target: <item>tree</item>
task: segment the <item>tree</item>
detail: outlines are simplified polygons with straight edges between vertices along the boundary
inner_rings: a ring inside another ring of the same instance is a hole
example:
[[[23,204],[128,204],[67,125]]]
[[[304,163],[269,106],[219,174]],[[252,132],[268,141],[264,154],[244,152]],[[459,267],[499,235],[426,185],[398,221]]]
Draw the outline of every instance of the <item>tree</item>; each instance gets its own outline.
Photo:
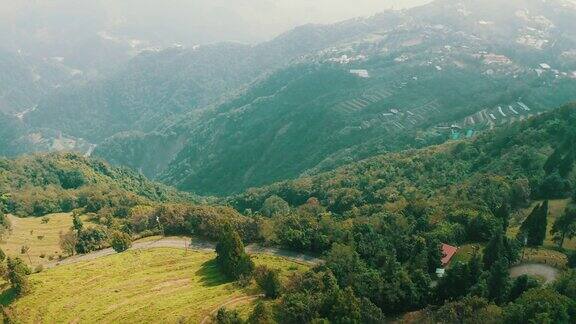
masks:
[[[542,245],[546,235],[547,222],[548,210],[548,201],[546,201],[539,205],[534,208],[529,216],[525,219],[520,228],[519,238],[526,241],[529,246],[538,246]]]
[[[436,289],[437,299],[440,302],[461,297],[467,294],[469,289],[471,286],[469,269],[466,263],[460,262],[455,262],[446,272],[444,277],[440,280]]]
[[[562,150],[558,148],[554,150],[554,151],[549,157],[545,163],[544,166],[544,171],[545,169],[547,175],[551,174],[556,170],[557,170],[562,160],[562,155],[563,157]]]
[[[220,308],[217,313],[216,316],[216,323],[219,324],[242,324],[243,322],[239,315],[238,311],[235,310],[229,311],[224,308]]]
[[[502,258],[506,258],[509,264],[511,264],[517,261],[519,253],[519,249],[518,242],[512,240],[507,237],[504,232],[499,232],[493,236],[486,246],[484,250],[483,261],[484,269],[490,269],[495,262]]]
[[[572,319],[576,318],[576,302],[565,296],[549,288],[530,289],[513,303],[509,304],[505,309],[505,323],[571,323]]]
[[[539,196],[543,198],[552,199],[560,199],[568,197],[571,191],[571,184],[570,180],[561,176],[556,172],[544,178],[539,188]]]
[[[568,266],[573,269],[576,268],[576,251],[572,251],[568,256]]]
[[[263,301],[259,301],[256,305],[253,311],[249,317],[247,323],[250,324],[272,324],[276,323],[273,317],[272,311],[270,309]]]
[[[444,323],[477,323],[494,324],[502,322],[502,309],[496,305],[489,303],[486,299],[472,296],[469,296],[462,299],[448,303],[447,303],[434,313],[435,322]]]
[[[60,233],[59,244],[63,252],[70,256],[74,254],[76,250],[76,245],[78,242],[78,238],[76,232],[75,232],[71,230],[66,233]]]
[[[132,240],[131,236],[126,233],[119,231],[115,231],[111,236],[110,244],[114,250],[118,253],[124,252],[130,248],[132,244]]]
[[[26,254],[30,262],[31,264],[32,262],[29,254],[30,248],[30,246],[26,245],[22,245],[24,246],[21,246],[21,254]]]
[[[496,262],[492,267],[488,279],[488,293],[489,299],[500,305],[504,304],[508,299],[510,287],[509,264],[507,259],[503,257]]]
[[[360,323],[361,317],[361,310],[360,301],[354,294],[353,289],[349,287],[343,290],[337,289],[332,291],[326,300],[327,304],[324,306],[326,310],[325,313],[331,323]]]
[[[509,301],[513,302],[522,295],[522,294],[530,289],[539,287],[540,286],[539,282],[535,279],[527,275],[521,275],[515,279],[510,290]]]
[[[495,215],[500,221],[502,225],[502,230],[506,231],[509,225],[510,211],[509,205],[505,201],[498,209],[495,214]]]
[[[564,213],[559,217],[555,221],[552,228],[550,233],[555,236],[553,238],[560,248],[562,248],[564,243],[565,239],[573,239],[576,235],[576,206],[572,205],[567,207]]]
[[[554,289],[563,295],[568,297],[576,301],[576,270],[570,270],[565,272],[558,278],[554,284]]]
[[[83,228],[83,223],[78,214],[74,212],[73,215],[73,227],[77,232],[78,234]]]
[[[274,299],[279,297],[281,293],[282,287],[278,271],[269,269],[265,266],[257,267],[254,273],[256,282],[258,285],[264,292],[267,298],[271,298]]]
[[[10,258],[10,256],[7,260],[7,269],[6,278],[10,283],[13,290],[16,296],[21,296],[29,291],[29,284],[27,276],[31,274],[31,270],[26,265],[20,258]]]
[[[558,171],[561,177],[566,178],[567,178],[572,171],[574,166],[576,151],[573,147],[563,158],[558,166]]]
[[[90,227],[79,232],[75,249],[77,253],[83,254],[98,250],[103,248],[108,238],[107,232],[102,229]]]
[[[227,226],[223,231],[221,238],[216,247],[217,256],[216,261],[223,273],[230,278],[236,280],[243,276],[247,277],[251,275],[254,269],[254,264],[248,255],[245,253],[243,244],[238,233],[229,226]]]
[[[290,207],[288,203],[284,200],[278,196],[272,195],[264,201],[263,205],[261,210],[262,214],[268,217],[273,217],[278,215],[282,215],[286,214],[290,212]]]
[[[61,185],[63,189],[76,189],[85,184],[86,180],[83,173],[79,170],[71,170],[67,171],[61,170],[58,175]]]

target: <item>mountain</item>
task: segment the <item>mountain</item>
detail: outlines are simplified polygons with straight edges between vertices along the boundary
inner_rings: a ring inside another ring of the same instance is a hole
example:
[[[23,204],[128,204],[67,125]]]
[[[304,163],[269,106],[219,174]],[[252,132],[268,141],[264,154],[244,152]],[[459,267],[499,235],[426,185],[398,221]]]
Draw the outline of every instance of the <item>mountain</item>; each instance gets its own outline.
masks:
[[[329,170],[345,163],[388,151],[439,143],[451,136],[472,136],[475,132],[525,118],[576,99],[576,59],[575,8],[562,1],[515,1],[505,5],[495,1],[467,1],[441,0],[422,7],[355,20],[332,26],[307,26],[305,34],[348,32],[346,36],[310,48],[310,53],[268,74],[228,99],[145,134],[115,136],[106,140],[96,150],[96,154],[114,163],[127,165],[181,189],[206,194],[223,195],[301,175]],[[299,38],[297,30],[272,42],[277,43]],[[162,161],[158,162],[155,152],[161,152]]]
[[[47,94],[56,88],[62,83],[72,80],[74,76],[57,62],[39,60],[23,53],[15,53],[10,51],[4,50],[0,47],[0,111],[13,114],[21,113],[34,108],[40,98]]]
[[[41,102],[36,110],[26,116],[26,122],[35,127],[58,129],[69,135],[84,138],[97,143],[117,133],[127,131],[152,131],[190,111],[204,107],[239,89],[265,73],[280,67],[302,56],[319,50],[337,41],[365,33],[371,27],[355,22],[348,22],[333,26],[306,26],[299,28],[272,41],[255,46],[233,43],[227,43],[183,49],[178,47],[158,52],[146,52],[135,58],[127,66],[108,77],[83,85],[64,88]]]
[[[12,146],[14,145],[14,141],[25,134],[25,126],[17,118],[4,113],[0,111],[0,155],[14,155],[14,149]]]
[[[89,159],[73,153],[53,153],[49,154],[29,155],[14,159],[0,158],[0,210],[23,216],[29,215],[40,216],[50,213],[63,212],[68,212],[75,208],[91,206],[97,211],[107,206],[114,207],[133,205],[138,203],[189,202],[198,201],[193,196],[151,181],[141,175],[126,168],[112,167],[101,160]]]
[[[504,203],[510,204],[512,208],[522,207],[532,200],[543,199],[556,199],[570,197],[576,185],[576,174],[574,167],[576,152],[572,144],[576,139],[576,104],[571,104],[535,117],[487,132],[474,139],[461,140],[421,149],[383,154],[343,166],[333,171],[277,183],[264,187],[251,189],[228,199],[230,205],[243,212],[263,212],[271,206],[268,198],[281,199],[295,208],[314,198],[329,211],[344,218],[368,216],[383,212],[398,212],[404,210],[427,212],[434,222],[459,222],[464,219],[450,218],[466,210],[493,212]]]

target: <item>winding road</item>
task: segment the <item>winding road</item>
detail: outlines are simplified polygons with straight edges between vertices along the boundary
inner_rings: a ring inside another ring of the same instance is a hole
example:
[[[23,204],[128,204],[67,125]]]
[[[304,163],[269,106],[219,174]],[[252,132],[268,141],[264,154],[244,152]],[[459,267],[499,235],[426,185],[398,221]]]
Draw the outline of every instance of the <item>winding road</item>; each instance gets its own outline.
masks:
[[[549,284],[553,282],[558,278],[560,271],[558,269],[546,264],[534,263],[526,263],[513,266],[510,270],[510,274],[511,278],[515,278],[524,275],[528,275],[532,276],[541,277],[544,279],[544,284]]]
[[[197,251],[215,252],[215,244],[209,242],[196,239],[193,240],[188,237],[164,237],[150,241],[138,241],[134,242],[129,250],[144,250],[158,248],[168,248],[189,249]],[[309,255],[298,253],[277,248],[267,247],[263,247],[255,244],[247,245],[245,249],[248,254],[263,254],[279,256],[295,262],[314,266],[322,263],[323,260]],[[86,254],[72,256],[64,259],[45,264],[44,268],[53,268],[57,266],[65,265],[85,261],[93,260],[99,258],[109,256],[117,253],[111,247]]]

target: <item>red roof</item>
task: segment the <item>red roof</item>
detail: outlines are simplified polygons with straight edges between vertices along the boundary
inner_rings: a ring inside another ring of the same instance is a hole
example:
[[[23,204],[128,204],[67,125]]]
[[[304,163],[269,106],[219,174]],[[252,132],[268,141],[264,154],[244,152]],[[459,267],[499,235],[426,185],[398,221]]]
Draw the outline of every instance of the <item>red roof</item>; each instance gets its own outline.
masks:
[[[442,249],[443,257],[441,260],[442,266],[446,266],[450,261],[456,252],[457,251],[457,247],[451,246],[446,244],[442,244]]]

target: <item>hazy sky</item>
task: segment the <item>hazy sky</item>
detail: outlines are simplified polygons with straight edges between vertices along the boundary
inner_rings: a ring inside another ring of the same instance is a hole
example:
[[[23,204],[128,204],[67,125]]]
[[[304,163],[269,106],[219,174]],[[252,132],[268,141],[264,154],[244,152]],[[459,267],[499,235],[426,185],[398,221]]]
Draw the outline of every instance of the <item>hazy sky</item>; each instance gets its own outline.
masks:
[[[296,26],[308,23],[330,23],[359,16],[371,15],[393,7],[398,9],[425,3],[430,0],[0,0],[0,19],[6,24],[44,32],[60,29],[91,33],[93,28],[110,30],[136,38],[146,38],[158,41],[179,41],[185,43],[207,43],[228,40],[235,40],[245,42],[257,42],[268,39]]]

